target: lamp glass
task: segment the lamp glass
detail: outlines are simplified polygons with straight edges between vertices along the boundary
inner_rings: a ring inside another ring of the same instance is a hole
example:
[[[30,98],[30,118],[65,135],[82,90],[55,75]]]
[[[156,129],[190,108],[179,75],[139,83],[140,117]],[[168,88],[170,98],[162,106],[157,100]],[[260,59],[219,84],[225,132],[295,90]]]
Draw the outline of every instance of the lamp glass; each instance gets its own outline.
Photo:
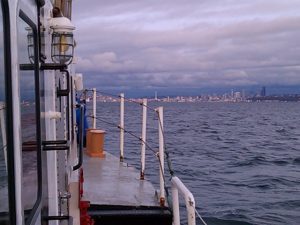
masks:
[[[70,64],[72,60],[73,57],[74,47],[73,33],[63,32],[56,32],[54,31],[52,35],[52,41],[51,52],[52,60],[57,63],[64,64]]]
[[[27,39],[27,43],[28,43],[27,47],[28,55],[29,59],[32,64],[34,63],[34,39],[32,30],[30,28],[26,28],[27,32],[28,30]]]

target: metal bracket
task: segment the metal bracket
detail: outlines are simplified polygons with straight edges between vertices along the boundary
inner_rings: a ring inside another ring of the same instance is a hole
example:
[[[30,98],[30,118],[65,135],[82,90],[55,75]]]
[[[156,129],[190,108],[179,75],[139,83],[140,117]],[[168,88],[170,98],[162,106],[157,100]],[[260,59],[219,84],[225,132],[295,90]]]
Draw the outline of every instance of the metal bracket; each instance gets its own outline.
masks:
[[[73,217],[69,216],[65,216],[64,215],[60,216],[45,216],[44,215],[43,220],[48,221],[54,221],[58,220],[56,221],[68,220],[68,225],[73,225]]]
[[[48,151],[65,150],[69,150],[70,146],[68,141],[66,140],[51,140],[49,141],[44,141],[42,142],[43,150],[44,151]]]

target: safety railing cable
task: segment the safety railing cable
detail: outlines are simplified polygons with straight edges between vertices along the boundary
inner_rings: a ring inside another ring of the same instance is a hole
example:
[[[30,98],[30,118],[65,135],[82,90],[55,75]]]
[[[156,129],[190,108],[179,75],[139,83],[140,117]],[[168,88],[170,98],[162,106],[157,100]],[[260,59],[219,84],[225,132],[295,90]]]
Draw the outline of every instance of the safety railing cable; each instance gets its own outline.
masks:
[[[134,100],[118,95],[116,95],[109,93],[97,90],[97,93],[101,93],[100,94],[115,98],[116,99],[124,98],[124,101],[140,105],[154,112],[156,112],[156,115],[159,122],[160,126],[159,126],[162,132],[164,140],[166,140],[165,135],[164,129],[162,128],[162,124],[161,119],[156,109],[148,105],[144,106],[142,102]],[[175,173],[173,169],[172,164],[167,146],[166,142],[164,142],[164,152],[167,163],[168,169],[170,175],[174,177]],[[94,90],[90,89],[86,89],[85,92],[91,92]]]
[[[148,105],[143,105],[143,103],[139,101],[134,100],[118,95],[116,95],[109,93],[97,90],[97,93],[99,93],[103,95],[109,96],[116,99],[124,98],[124,101],[140,105],[156,113],[157,118],[159,122],[159,128],[161,131],[163,135],[164,140],[166,140],[165,136],[166,136],[162,125],[162,121],[156,109]],[[158,152],[153,149],[148,143],[148,142],[143,141],[142,138],[130,131],[123,128],[116,124],[103,119],[101,119],[97,117],[96,120],[98,120],[111,126],[121,129],[126,133],[137,139],[145,144],[146,148],[153,152],[156,156],[158,158],[160,170],[162,168],[161,159],[160,161]],[[175,174],[175,173],[172,166],[172,161],[171,161],[168,149],[166,142],[164,142],[164,150],[165,160],[166,158],[169,173],[172,178]],[[204,225],[208,225],[207,224],[202,217],[198,211],[194,205],[194,208],[197,216],[201,221]],[[165,175],[163,176],[164,182],[164,188],[166,192],[166,195],[169,196],[168,188],[167,188],[165,184],[166,184],[165,179],[166,181]],[[87,92],[92,90],[85,89],[86,93]],[[92,116],[88,116],[91,117],[92,119]]]
[[[147,149],[148,149],[155,154],[155,156],[159,159],[159,158],[158,152],[153,149],[148,143],[143,141],[139,136],[133,133],[133,132],[120,127],[120,126],[112,122],[107,121],[103,119],[97,118],[96,118],[97,120],[107,124],[116,128],[121,129],[126,133],[130,135],[138,140],[143,142],[145,145]],[[160,168],[162,168],[161,161],[159,160],[159,164]],[[165,182],[165,178],[164,176],[164,180]],[[91,117],[90,115],[89,117]]]
[[[201,221],[204,225],[208,225],[207,224],[202,217],[196,208],[197,207],[194,207],[196,214]]]

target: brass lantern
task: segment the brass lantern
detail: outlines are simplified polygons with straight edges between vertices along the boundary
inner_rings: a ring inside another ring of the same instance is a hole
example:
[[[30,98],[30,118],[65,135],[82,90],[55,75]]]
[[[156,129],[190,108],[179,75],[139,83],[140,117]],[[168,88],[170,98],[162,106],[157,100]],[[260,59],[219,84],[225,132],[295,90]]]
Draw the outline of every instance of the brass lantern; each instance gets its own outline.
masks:
[[[51,24],[50,28],[52,29],[52,36],[51,53],[52,61],[56,63],[69,65],[72,61],[74,52],[74,47],[73,30],[75,30],[75,27],[68,18],[62,16],[60,17],[56,17],[51,19]]]

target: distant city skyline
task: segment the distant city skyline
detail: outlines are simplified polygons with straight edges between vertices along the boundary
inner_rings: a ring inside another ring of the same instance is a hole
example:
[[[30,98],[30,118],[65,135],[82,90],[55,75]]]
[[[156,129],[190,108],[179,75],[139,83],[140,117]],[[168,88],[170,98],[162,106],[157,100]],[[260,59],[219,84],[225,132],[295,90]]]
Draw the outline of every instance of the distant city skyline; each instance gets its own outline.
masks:
[[[123,89],[119,88],[111,89],[96,87],[97,90],[108,93],[117,95],[122,92],[123,92],[129,97],[139,98],[142,97],[154,98],[156,97],[158,98],[170,96],[170,97],[183,96],[188,96],[211,95],[215,94],[220,95],[227,93],[231,93],[231,91],[236,92],[240,92],[242,96],[242,94],[250,96],[261,95],[263,87],[265,87],[265,95],[271,95],[296,94],[300,94],[300,86],[247,86],[249,87],[229,87],[207,88],[155,88],[141,89],[137,88],[127,89]],[[88,88],[94,88],[93,87],[86,87]]]

